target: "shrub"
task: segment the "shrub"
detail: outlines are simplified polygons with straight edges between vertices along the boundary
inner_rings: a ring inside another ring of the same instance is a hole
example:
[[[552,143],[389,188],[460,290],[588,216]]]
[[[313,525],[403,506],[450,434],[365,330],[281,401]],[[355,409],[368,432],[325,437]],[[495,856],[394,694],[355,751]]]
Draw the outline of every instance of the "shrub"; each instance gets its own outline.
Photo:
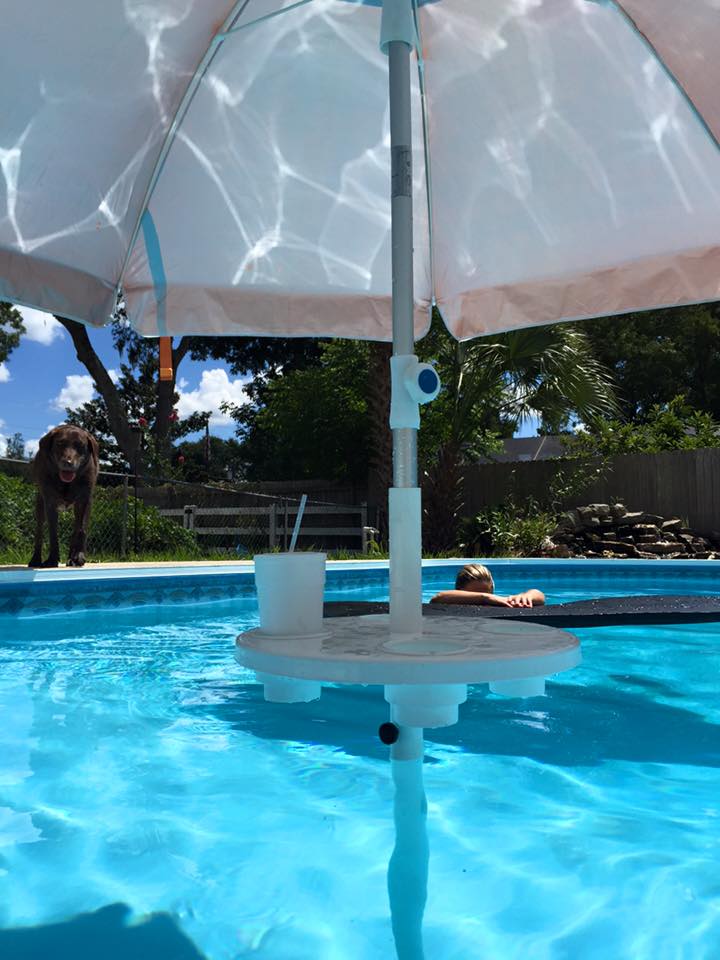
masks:
[[[555,514],[543,509],[531,498],[521,508],[510,499],[498,507],[485,509],[475,517],[465,521],[463,525],[462,535],[463,541],[462,546],[466,554],[496,556],[535,556],[541,554],[543,540],[550,535],[556,525]]]

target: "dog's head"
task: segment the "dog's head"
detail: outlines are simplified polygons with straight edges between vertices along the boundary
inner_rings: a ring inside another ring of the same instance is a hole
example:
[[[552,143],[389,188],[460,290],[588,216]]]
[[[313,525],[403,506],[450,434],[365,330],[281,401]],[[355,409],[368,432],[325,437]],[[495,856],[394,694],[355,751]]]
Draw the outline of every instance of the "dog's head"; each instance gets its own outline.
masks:
[[[81,428],[66,424],[55,428],[47,433],[39,442],[38,456],[45,458],[52,469],[58,474],[61,481],[70,484],[78,476],[85,474],[89,469],[97,473],[99,449],[96,439],[89,433]]]

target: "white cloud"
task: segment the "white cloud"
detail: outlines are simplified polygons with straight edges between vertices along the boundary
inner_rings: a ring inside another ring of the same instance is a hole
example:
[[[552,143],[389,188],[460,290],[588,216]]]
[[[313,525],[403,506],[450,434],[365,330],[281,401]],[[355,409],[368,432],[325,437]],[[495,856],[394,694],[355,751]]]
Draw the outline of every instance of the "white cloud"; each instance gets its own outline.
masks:
[[[67,375],[65,384],[58,395],[50,404],[58,410],[63,410],[67,407],[75,408],[93,399],[94,393],[94,383],[91,375]]]
[[[120,375],[117,370],[113,369],[109,369],[108,374],[113,384],[117,385],[120,380]]]
[[[5,363],[6,362],[0,362],[0,383],[8,382],[11,378],[10,372]]]
[[[231,418],[219,410],[221,402],[228,401],[234,404],[239,404],[247,400],[244,387],[247,381],[229,379],[225,369],[203,370],[199,386],[194,390],[186,392],[179,389],[180,398],[177,407],[180,417],[186,417],[196,412],[211,411],[210,423],[214,426],[220,426],[232,424]]]
[[[29,439],[25,441],[25,456],[28,458],[33,458],[37,452],[39,445],[39,438],[34,439]]]
[[[46,346],[50,345],[55,340],[64,336],[64,327],[51,315],[32,308],[18,306],[17,308],[22,316],[27,339],[34,341]]]

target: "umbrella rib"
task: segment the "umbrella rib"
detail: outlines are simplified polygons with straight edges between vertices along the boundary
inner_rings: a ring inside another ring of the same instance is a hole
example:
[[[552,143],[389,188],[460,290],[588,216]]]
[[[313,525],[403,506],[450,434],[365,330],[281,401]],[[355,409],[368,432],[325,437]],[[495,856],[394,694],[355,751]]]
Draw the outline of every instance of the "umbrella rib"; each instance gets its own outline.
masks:
[[[237,0],[232,9],[221,25],[212,36],[204,54],[190,79],[169,126],[151,174],[136,221],[115,288],[119,291],[146,212],[156,185],[179,128],[192,102],[202,79],[223,42],[252,0]]]
[[[416,50],[422,124],[423,145],[425,169],[426,200],[428,223],[428,247],[431,301],[432,306],[436,305],[434,276],[435,278],[434,263],[433,218],[431,164],[430,157],[428,118],[425,78],[425,69],[418,11],[417,0],[412,0],[415,29],[417,40]]]
[[[257,24],[264,22],[271,19],[314,1],[312,0],[296,0],[296,2],[287,6],[271,12],[255,19],[244,23],[238,26],[227,30],[225,35],[231,35],[246,29]]]
[[[615,8],[628,25],[637,35],[641,39],[686,103],[717,149],[720,150],[720,141],[705,119],[702,113],[680,80],[666,62],[650,38],[641,28],[630,13],[626,11],[620,0],[610,0],[611,5]]]

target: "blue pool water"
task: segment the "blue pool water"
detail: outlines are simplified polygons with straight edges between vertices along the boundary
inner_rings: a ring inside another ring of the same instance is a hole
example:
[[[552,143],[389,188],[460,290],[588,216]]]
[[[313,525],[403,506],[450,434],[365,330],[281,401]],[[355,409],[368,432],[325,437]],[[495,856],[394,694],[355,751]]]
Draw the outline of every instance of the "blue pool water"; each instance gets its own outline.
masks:
[[[249,596],[200,605],[183,604],[0,619],[0,958],[11,960],[52,956],[58,960],[141,957],[156,960],[378,960],[393,957],[386,891],[386,866],[393,844],[392,793],[387,752],[375,734],[388,712],[380,688],[327,688],[317,703],[287,706],[264,704],[259,686],[231,658],[236,632],[257,623],[254,599]],[[548,696],[524,701],[499,699],[476,686],[455,727],[428,732],[425,771],[431,856],[425,931],[427,960],[710,960],[720,955],[720,624],[644,628],[619,627],[581,630],[584,664],[548,683]],[[516,577],[509,567],[495,573],[500,591],[540,585],[556,600],[634,592],[712,593],[704,574],[667,575],[674,587],[658,587],[659,575],[596,572],[528,584],[526,567]],[[330,599],[386,599],[385,578],[360,574],[329,580]],[[453,571],[427,571],[427,595],[448,584]]]

